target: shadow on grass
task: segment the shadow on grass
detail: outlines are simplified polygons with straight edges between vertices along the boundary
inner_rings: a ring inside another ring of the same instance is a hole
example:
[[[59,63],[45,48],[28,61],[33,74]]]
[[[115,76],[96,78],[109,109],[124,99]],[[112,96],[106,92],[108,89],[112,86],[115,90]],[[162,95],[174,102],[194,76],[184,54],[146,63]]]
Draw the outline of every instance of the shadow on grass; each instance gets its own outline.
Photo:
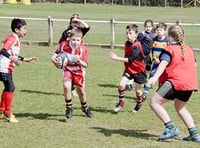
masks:
[[[142,139],[148,139],[153,137],[153,138],[157,137],[155,138],[159,137],[156,135],[145,133],[148,131],[146,130],[133,130],[117,129],[108,129],[100,127],[92,127],[93,129],[98,130],[98,132],[102,133],[106,136],[108,137],[109,135],[109,137],[113,135],[114,134],[118,134],[128,137],[130,136]]]
[[[66,122],[65,112],[63,110],[63,114],[58,114],[42,113],[15,113],[15,116],[18,118],[27,118],[27,120],[31,120],[35,119],[42,120],[53,120],[61,122]],[[80,114],[78,114],[74,113],[73,116],[84,117],[85,117],[85,114],[84,113]],[[78,110],[81,108],[77,108],[75,107],[73,108],[76,113],[76,110]]]
[[[113,84],[98,84],[98,86],[108,88],[118,88],[118,86]]]
[[[26,118],[30,119],[31,118],[43,120],[59,120],[56,118],[51,118],[54,117],[63,116],[59,114],[55,114],[43,113],[16,113],[15,115],[20,118]]]
[[[35,90],[20,90],[21,92],[28,93],[34,93],[38,94],[51,95],[64,95],[60,93],[48,92],[41,91]]]

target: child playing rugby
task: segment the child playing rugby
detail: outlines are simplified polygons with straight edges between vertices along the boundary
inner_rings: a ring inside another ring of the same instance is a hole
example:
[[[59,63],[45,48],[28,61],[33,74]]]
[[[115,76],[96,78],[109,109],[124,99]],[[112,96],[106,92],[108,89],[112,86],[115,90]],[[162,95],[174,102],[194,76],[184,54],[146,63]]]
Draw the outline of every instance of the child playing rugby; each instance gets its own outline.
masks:
[[[65,40],[59,47],[55,52],[51,59],[53,63],[56,67],[59,67],[59,62],[57,62],[56,58],[59,53],[64,52],[65,52],[72,55],[70,56],[74,56],[73,61],[68,61],[68,63],[65,67],[62,72],[63,80],[63,84],[64,94],[66,105],[66,111],[65,115],[67,119],[72,117],[73,110],[72,105],[72,97],[71,88],[72,84],[76,85],[76,87],[79,98],[81,104],[81,108],[85,115],[90,118],[94,116],[93,115],[88,106],[87,101],[85,89],[85,68],[87,68],[88,64],[88,50],[86,46],[82,43],[82,39],[83,35],[81,30],[77,28],[71,30],[70,36],[69,40]]]
[[[15,117],[12,112],[12,106],[13,98],[15,87],[13,80],[12,75],[13,68],[17,65],[18,66],[23,62],[21,61],[28,62],[34,62],[38,59],[35,57],[27,58],[20,56],[19,57],[20,49],[20,43],[19,39],[24,37],[26,34],[26,24],[25,20],[16,18],[12,20],[11,25],[11,29],[13,33],[7,36],[4,41],[3,43],[3,47],[0,52],[0,81],[2,81],[4,85],[4,88],[2,92],[0,106],[0,114],[1,118],[5,118],[7,122],[19,122]]]
[[[59,43],[64,42],[62,41],[68,40],[70,36],[71,30],[75,28],[79,28],[82,32],[82,33],[84,37],[86,33],[90,30],[90,26],[84,21],[81,19],[79,14],[72,14],[72,16],[70,18],[69,26],[67,28],[62,34],[62,35],[59,40]],[[76,87],[72,84],[72,93],[75,97],[77,95],[76,91]]]
[[[124,101],[126,84],[132,79],[134,80],[135,84],[135,91],[136,95],[137,103],[133,110],[133,112],[137,112],[140,108],[142,106],[143,100],[141,85],[142,83],[143,85],[146,81],[145,69],[144,56],[144,55],[141,43],[138,41],[137,40],[138,30],[138,26],[134,24],[131,24],[126,27],[127,40],[125,43],[125,55],[124,57],[120,57],[118,56],[113,52],[110,53],[110,58],[117,61],[123,62],[125,66],[125,69],[123,75],[119,84],[118,90],[119,96],[119,101],[115,108],[114,107],[114,112],[119,112],[124,105]]]
[[[145,64],[146,72],[150,71],[151,69],[151,65],[152,63],[150,54],[151,52],[151,43],[154,37],[155,37],[154,26],[153,21],[149,19],[147,20],[145,20],[144,25],[144,31],[138,34],[137,40],[141,42],[144,52],[145,58],[144,56]],[[133,80],[131,80],[131,82],[130,80],[126,86],[126,90],[132,91],[133,88],[132,83],[133,85]]]
[[[150,101],[150,106],[155,113],[165,126],[164,132],[159,136],[159,140],[164,140],[175,137],[180,133],[178,129],[172,121],[168,114],[163,105],[170,100],[174,100],[174,105],[179,116],[183,121],[189,132],[189,136],[183,138],[184,141],[189,141],[200,142],[200,136],[196,128],[195,129],[195,124],[192,117],[190,113],[185,106],[189,100],[193,92],[198,89],[197,73],[194,54],[192,48],[184,43],[184,31],[182,27],[178,25],[171,25],[168,30],[168,37],[169,43],[166,48],[164,48],[159,58],[160,63],[156,72],[153,77],[151,77],[147,83],[148,86],[154,85],[161,75],[163,76],[162,81],[159,83],[161,84],[153,96]]]

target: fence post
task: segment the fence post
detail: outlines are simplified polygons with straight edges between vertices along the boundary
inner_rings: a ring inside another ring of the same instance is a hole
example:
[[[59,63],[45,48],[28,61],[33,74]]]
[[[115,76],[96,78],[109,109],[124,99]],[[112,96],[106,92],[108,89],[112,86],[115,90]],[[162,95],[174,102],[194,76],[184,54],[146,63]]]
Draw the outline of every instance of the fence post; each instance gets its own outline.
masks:
[[[110,20],[111,30],[111,41],[110,48],[113,49],[114,49],[115,43],[115,20],[113,19]]]
[[[176,22],[177,25],[180,25],[181,23],[180,19],[179,21],[178,19]]]
[[[52,46],[53,44],[53,21],[51,16],[48,16],[48,31],[49,37],[48,42],[48,46]]]

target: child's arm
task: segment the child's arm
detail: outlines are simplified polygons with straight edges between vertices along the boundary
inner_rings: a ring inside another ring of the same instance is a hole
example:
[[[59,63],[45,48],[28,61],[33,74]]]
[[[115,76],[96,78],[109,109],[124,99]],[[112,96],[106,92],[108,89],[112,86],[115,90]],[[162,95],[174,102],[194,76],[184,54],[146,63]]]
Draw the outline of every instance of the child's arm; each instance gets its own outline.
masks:
[[[17,56],[13,56],[9,54],[5,48],[2,48],[0,52],[0,54],[1,54],[6,57],[12,61],[16,63],[17,61],[18,63],[18,57]]]
[[[81,27],[88,28],[89,28],[89,25],[84,21],[80,19],[76,18],[74,18],[73,21],[78,21],[80,23]]]
[[[151,86],[155,84],[164,71],[166,67],[168,64],[168,62],[164,60],[162,60],[158,67],[158,68],[154,76],[149,79],[146,85],[149,86]]]
[[[60,69],[61,64],[56,60],[56,57],[59,55],[56,53],[54,53],[51,58],[52,63],[58,68]]]
[[[115,53],[114,52],[110,52],[109,55],[110,58],[117,61],[124,62],[128,63],[128,61],[129,63],[128,58],[120,57]]]
[[[27,62],[33,63],[39,60],[38,59],[37,57],[24,58],[26,57],[20,56],[18,54],[18,59],[22,61]]]
[[[88,64],[84,61],[79,58],[78,58],[76,63],[80,65],[85,68],[87,68]]]

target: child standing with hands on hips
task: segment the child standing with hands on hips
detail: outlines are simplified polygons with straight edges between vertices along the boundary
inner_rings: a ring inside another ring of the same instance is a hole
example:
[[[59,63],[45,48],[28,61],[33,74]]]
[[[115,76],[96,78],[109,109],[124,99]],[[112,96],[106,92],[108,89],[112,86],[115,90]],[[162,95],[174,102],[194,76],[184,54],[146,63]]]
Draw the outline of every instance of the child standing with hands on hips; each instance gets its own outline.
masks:
[[[141,85],[145,83],[146,81],[145,66],[144,59],[144,55],[141,43],[138,41],[137,40],[138,30],[138,26],[134,24],[131,24],[126,27],[127,40],[125,43],[125,53],[124,57],[120,57],[113,52],[110,53],[110,58],[117,61],[123,62],[125,66],[125,69],[120,82],[119,85],[118,89],[119,97],[119,101],[113,111],[117,113],[118,112],[121,110],[124,105],[124,100],[126,88],[126,84],[132,79],[134,80],[135,84],[134,89],[135,87],[136,98],[137,102],[135,108],[134,106],[133,112],[138,112],[141,107],[143,102],[143,98],[142,94],[143,94],[141,87]]]
[[[63,83],[64,94],[66,105],[66,112],[65,114],[66,118],[71,118],[73,114],[73,109],[71,88],[72,84],[76,85],[76,87],[79,98],[81,104],[81,108],[87,117],[91,118],[95,115],[91,112],[88,106],[87,101],[85,89],[85,77],[86,69],[88,65],[88,50],[86,46],[82,43],[82,40],[83,34],[81,30],[77,28],[73,29],[72,28],[70,35],[69,40],[66,40],[60,44],[62,45],[56,50],[51,59],[51,60],[56,67],[59,67],[60,65],[56,58],[58,54],[63,52],[66,53],[71,56],[71,57],[66,66],[62,69]]]
[[[5,118],[7,120],[6,121],[14,123],[19,122],[15,117],[11,110],[12,106],[13,98],[15,87],[13,80],[12,75],[13,68],[17,65],[18,66],[22,64],[22,62],[33,62],[38,61],[36,57],[27,58],[20,56],[19,57],[20,51],[20,41],[19,39],[24,37],[25,36],[27,31],[26,27],[26,23],[24,19],[14,18],[11,23],[11,29],[13,33],[7,36],[4,41],[3,43],[3,47],[0,52],[0,81],[2,81],[4,85],[4,88],[2,92],[0,106],[0,112],[1,118]]]
[[[147,83],[147,86],[150,86],[156,83],[160,76],[162,75],[162,80],[159,87],[153,96],[150,101],[150,107],[155,113],[165,126],[164,132],[159,136],[159,140],[164,140],[172,138],[176,136],[180,133],[178,129],[172,121],[168,114],[163,105],[170,100],[174,100],[175,109],[179,116],[183,121],[189,132],[189,136],[183,138],[184,141],[189,141],[200,142],[200,136],[196,128],[192,117],[190,113],[185,106],[189,100],[193,92],[197,90],[198,88],[197,72],[194,54],[192,48],[184,43],[184,31],[182,27],[178,25],[171,25],[168,30],[168,37],[169,43],[166,48],[164,48],[159,58],[160,62],[158,68],[153,77],[151,77]]]

